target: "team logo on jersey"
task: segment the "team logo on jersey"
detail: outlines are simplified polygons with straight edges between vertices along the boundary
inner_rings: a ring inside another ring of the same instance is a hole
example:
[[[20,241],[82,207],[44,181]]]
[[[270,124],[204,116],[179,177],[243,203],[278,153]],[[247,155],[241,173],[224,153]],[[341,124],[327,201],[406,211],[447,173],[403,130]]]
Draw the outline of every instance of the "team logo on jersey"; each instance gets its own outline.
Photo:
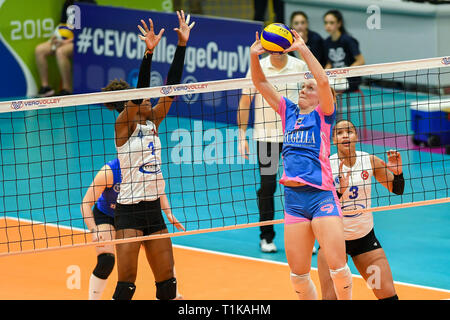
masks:
[[[334,183],[339,185],[340,183],[340,181],[339,176],[336,176]]]
[[[114,184],[113,188],[114,192],[119,193],[120,191],[120,183],[115,183],[117,184]]]
[[[369,177],[369,173],[365,170],[363,170],[361,174],[361,178],[364,180],[367,180]]]
[[[155,161],[153,161],[142,165],[139,169],[140,172],[146,174],[157,174],[161,172],[161,170],[159,164]]]
[[[302,126],[305,126],[302,123],[304,119],[304,117],[299,118],[297,119],[295,124],[294,129],[298,129]]]

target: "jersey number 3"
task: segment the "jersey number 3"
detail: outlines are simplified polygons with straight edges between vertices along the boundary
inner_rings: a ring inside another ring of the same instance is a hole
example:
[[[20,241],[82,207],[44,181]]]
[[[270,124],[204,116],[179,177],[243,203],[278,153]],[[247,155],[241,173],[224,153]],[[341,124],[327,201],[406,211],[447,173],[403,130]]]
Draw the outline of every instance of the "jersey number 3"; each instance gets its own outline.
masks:
[[[353,194],[349,195],[349,198],[352,199],[356,199],[358,196],[358,187],[356,186],[352,186],[349,191]]]

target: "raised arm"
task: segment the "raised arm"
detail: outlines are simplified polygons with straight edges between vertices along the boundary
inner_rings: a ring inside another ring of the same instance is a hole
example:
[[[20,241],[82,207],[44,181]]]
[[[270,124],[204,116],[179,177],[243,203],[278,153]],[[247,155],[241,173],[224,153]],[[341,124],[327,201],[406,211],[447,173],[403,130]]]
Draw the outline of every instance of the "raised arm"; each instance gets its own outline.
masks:
[[[398,195],[403,194],[405,182],[403,177],[402,168],[402,161],[400,153],[394,150],[389,150],[391,151],[387,151],[388,159],[387,165],[383,160],[378,157],[374,155],[371,156],[372,165],[374,172],[374,176],[378,182],[382,184],[385,188],[394,193]]]
[[[317,83],[317,87],[319,99],[320,107],[322,111],[325,115],[331,115],[334,111],[334,100],[332,92],[329,83],[328,78],[322,66],[310,50],[306,45],[304,41],[298,33],[294,29],[292,31],[294,38],[294,42],[289,48],[284,51],[286,53],[292,51],[297,50],[303,58]]]
[[[260,64],[259,57],[265,51],[261,44],[258,32],[256,32],[256,40],[252,45],[250,49],[250,61],[251,77],[254,85],[259,92],[274,110],[277,112],[282,97],[275,88],[266,78]]]
[[[81,206],[81,210],[84,221],[89,230],[92,232],[96,231],[96,226],[93,215],[92,208],[96,202],[102,194],[106,188],[112,187],[113,183],[113,173],[111,169],[108,165],[104,165],[99,171],[96,175],[94,179],[84,195],[83,200]],[[93,233],[94,241],[96,241],[97,236]]]
[[[137,87],[138,88],[150,87],[151,63],[154,49],[161,39],[164,29],[160,30],[159,34],[155,35],[154,30],[153,21],[149,18],[150,30],[144,20],[141,20],[142,26],[138,25],[138,27],[142,34],[138,36],[141,40],[145,41],[147,48],[140,66]],[[125,103],[125,107],[116,120],[115,128],[116,136],[116,145],[120,146],[127,141],[129,137],[133,132],[136,125],[133,121],[144,99],[137,99]]]
[[[188,42],[190,31],[194,26],[196,22],[192,22],[189,26],[190,18],[189,14],[186,18],[183,9],[180,14],[177,10],[177,14],[179,22],[179,27],[174,29],[178,35],[178,41],[177,46],[173,60],[167,76],[167,85],[174,85],[180,83],[184,66],[184,62],[187,42]],[[175,96],[170,96],[168,97],[163,97],[159,99],[157,104],[152,110],[151,120],[154,122],[157,128],[169,111],[171,105]]]

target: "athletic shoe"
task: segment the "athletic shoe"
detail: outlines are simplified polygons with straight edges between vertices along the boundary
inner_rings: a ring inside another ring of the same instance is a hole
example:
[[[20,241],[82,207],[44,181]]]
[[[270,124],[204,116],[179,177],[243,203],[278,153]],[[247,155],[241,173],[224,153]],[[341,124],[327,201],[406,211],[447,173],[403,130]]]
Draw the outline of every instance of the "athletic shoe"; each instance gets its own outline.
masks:
[[[312,252],[313,255],[317,254],[317,250],[315,246],[314,245]]]
[[[38,97],[49,97],[54,95],[55,93],[55,92],[51,87],[47,86],[45,87],[41,87],[38,93]]]
[[[260,247],[262,252],[267,253],[272,253],[277,252],[277,249],[274,243],[272,242],[268,243],[266,239],[262,239],[260,242]]]
[[[58,97],[59,96],[71,95],[73,93],[67,90],[63,89],[58,93]]]

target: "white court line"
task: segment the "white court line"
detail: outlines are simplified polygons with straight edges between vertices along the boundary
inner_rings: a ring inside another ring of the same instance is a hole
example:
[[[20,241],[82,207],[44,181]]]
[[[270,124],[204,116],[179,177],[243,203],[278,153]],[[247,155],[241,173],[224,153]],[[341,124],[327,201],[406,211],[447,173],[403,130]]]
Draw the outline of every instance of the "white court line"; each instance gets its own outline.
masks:
[[[284,266],[288,266],[287,262],[282,262],[251,257],[234,254],[227,253],[205,249],[174,244],[173,245],[174,247],[189,250],[230,257],[259,262],[275,264]],[[418,285],[404,282],[394,281],[394,284],[396,284],[413,287],[424,289],[440,291],[446,293],[450,293],[450,290],[440,288]],[[52,227],[78,231],[83,232],[88,232],[89,230],[81,228],[73,227],[62,226],[50,223],[44,224]],[[27,223],[34,224],[44,225],[42,222],[37,222],[32,220],[20,218],[16,219],[9,217],[4,217],[6,218],[15,221],[19,220]],[[353,277],[363,279],[362,276],[352,274]],[[312,270],[318,270],[314,267],[311,267]]]
[[[270,263],[279,265],[288,266],[288,263],[270,260],[239,255],[210,250],[180,245],[173,244],[174,247],[176,247],[189,250],[196,251],[225,256],[243,259],[253,261]],[[450,290],[439,288],[432,287],[413,284],[398,281],[394,281],[395,284],[425,289],[440,291],[447,293],[450,293]],[[361,275],[356,275],[352,274],[353,277],[363,279]],[[312,270],[318,270],[314,267],[311,267]]]

